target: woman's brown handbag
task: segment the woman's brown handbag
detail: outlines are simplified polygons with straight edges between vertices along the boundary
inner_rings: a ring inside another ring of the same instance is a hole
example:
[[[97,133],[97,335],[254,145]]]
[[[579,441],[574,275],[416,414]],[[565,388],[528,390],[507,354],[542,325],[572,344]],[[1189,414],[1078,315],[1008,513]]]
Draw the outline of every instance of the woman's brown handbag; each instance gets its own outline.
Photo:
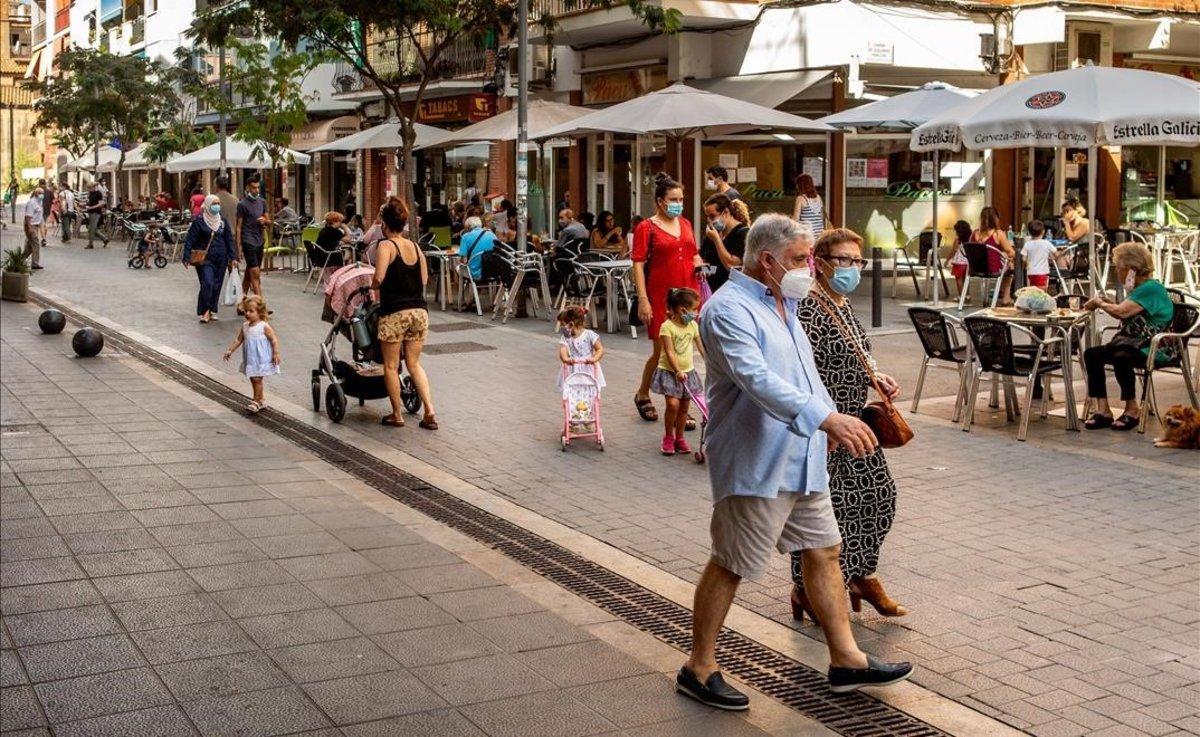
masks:
[[[215,237],[215,231],[210,232],[210,238],[204,250],[200,250],[195,248],[191,251],[189,262],[192,266],[199,266],[204,264],[206,260],[208,251]]]
[[[896,408],[880,385],[863,350],[858,341],[834,309],[828,304],[825,296],[813,291],[814,299],[834,321],[839,331],[852,347],[868,376],[880,400],[866,404],[860,412],[860,419],[871,428],[882,448],[894,448],[903,446],[913,439],[915,434],[911,427]]]

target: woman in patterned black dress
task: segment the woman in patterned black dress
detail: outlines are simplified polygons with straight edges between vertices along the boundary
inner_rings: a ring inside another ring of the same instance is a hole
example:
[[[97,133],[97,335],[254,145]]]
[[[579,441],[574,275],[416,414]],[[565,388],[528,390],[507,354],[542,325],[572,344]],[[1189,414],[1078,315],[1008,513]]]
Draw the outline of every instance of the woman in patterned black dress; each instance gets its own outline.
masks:
[[[814,247],[817,280],[809,296],[798,304],[797,315],[810,341],[818,370],[839,412],[857,417],[868,400],[871,383],[867,371],[844,331],[849,331],[874,371],[882,389],[894,397],[900,392],[894,379],[876,371],[866,334],[846,296],[856,288],[865,262],[861,256],[861,237],[847,229],[826,230]],[[903,616],[908,610],[889,598],[876,574],[880,548],[893,523],[896,501],[896,487],[881,448],[861,459],[854,459],[845,448],[838,448],[829,456],[829,485],[831,500],[843,539],[840,561],[854,611],[861,611],[861,600],[865,600],[884,616]],[[792,576],[795,584],[792,594],[793,616],[800,621],[805,613],[815,620],[804,593],[800,555],[792,554]]]

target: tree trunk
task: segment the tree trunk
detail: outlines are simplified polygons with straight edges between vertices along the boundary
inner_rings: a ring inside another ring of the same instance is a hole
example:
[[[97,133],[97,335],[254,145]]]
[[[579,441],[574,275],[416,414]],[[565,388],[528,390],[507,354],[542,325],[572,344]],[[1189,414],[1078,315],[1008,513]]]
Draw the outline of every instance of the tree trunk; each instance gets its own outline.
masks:
[[[113,192],[116,205],[116,209],[119,209],[124,200],[121,191],[123,167],[125,160],[125,150],[122,146],[114,174],[114,181]]]

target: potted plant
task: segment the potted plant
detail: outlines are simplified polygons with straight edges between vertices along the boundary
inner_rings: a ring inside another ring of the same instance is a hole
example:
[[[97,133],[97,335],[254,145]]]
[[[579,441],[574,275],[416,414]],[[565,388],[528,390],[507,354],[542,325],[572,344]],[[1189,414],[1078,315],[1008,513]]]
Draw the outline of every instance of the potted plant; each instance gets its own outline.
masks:
[[[23,302],[27,301],[27,297],[30,268],[28,256],[22,251],[14,249],[7,249],[4,253],[2,269],[2,283],[0,283],[0,297],[6,300]]]

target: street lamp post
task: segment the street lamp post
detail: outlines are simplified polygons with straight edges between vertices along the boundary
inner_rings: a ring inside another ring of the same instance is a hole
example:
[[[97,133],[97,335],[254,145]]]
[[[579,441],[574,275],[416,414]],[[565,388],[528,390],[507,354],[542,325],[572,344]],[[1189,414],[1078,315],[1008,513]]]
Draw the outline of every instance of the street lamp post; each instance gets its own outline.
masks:
[[[219,79],[219,86],[221,98],[221,105],[219,123],[220,149],[220,163],[219,172],[221,176],[227,176],[226,128],[227,124],[226,115],[226,105],[228,101],[226,97],[225,78],[226,50],[224,44],[220,46],[218,67]]]
[[[518,90],[517,113],[518,129],[516,158],[517,232],[518,247],[527,250],[528,161],[527,156],[528,134],[527,125],[528,109],[528,28],[529,0],[518,0]]]
[[[8,129],[9,131],[9,143],[10,183],[16,181],[15,152],[15,130],[14,113],[16,105],[15,100],[8,105],[9,121]],[[13,190],[10,203],[11,209],[11,218],[13,223],[16,224],[16,191]]]

